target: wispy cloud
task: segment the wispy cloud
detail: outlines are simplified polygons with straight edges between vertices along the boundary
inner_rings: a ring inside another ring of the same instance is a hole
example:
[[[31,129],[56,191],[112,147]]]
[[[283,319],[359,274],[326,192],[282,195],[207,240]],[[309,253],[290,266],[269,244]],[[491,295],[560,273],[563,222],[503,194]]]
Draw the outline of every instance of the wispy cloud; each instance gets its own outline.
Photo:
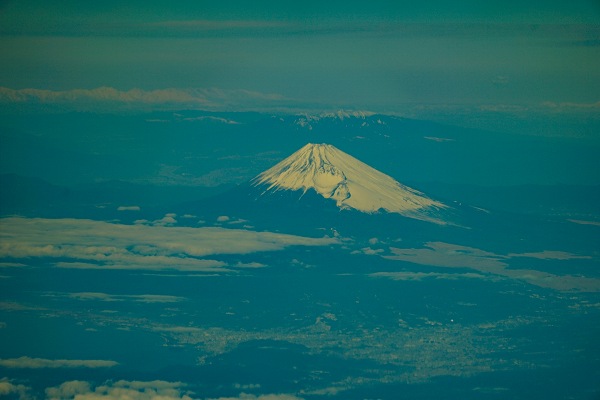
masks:
[[[588,112],[598,112],[600,109],[600,101],[592,103],[586,103],[564,102],[552,102],[548,101],[543,103],[542,106],[553,112],[573,112],[577,111]]]
[[[30,369],[53,368],[104,368],[117,366],[118,362],[107,360],[83,360],[61,359],[51,359],[33,358],[25,356],[24,357],[8,359],[0,359],[0,366],[7,368],[25,368]]]
[[[117,211],[140,211],[141,208],[138,206],[119,206],[117,209]]]
[[[246,30],[267,29],[284,29],[298,26],[289,22],[279,21],[257,20],[206,20],[198,19],[196,20],[174,20],[146,23],[141,26],[147,29],[154,29],[158,31],[166,29],[170,29],[174,31],[192,33],[200,33],[208,31]]]
[[[149,108],[176,109],[184,108],[210,110],[253,109],[275,108],[293,105],[296,101],[275,93],[267,93],[242,89],[237,90],[213,88],[169,88],[154,90],[144,90],[136,88],[128,90],[121,90],[111,87],[100,87],[92,89],[76,89],[59,91],[30,88],[16,90],[5,87],[0,87],[0,104],[28,106],[44,105],[77,110],[110,109],[134,108],[145,109]],[[236,124],[236,121],[214,117],[205,117],[222,123]]]
[[[173,19],[151,22],[123,19],[121,15],[113,15],[110,21],[105,20],[101,21],[94,18],[46,18],[38,20],[38,24],[30,23],[31,18],[20,24],[10,19],[0,18],[0,34],[87,37],[119,37],[176,38],[197,37],[232,36],[236,37],[290,33],[305,31],[307,27],[301,24],[287,21],[277,20],[243,19],[206,19],[184,16],[180,19]]]
[[[48,293],[44,296],[53,297],[65,297],[77,300],[88,301],[101,301],[110,302],[131,301],[143,303],[173,303],[187,300],[183,297],[168,295],[143,294],[141,295],[126,295],[110,294],[98,292],[78,292],[76,293]]]
[[[579,255],[561,251],[551,251],[520,253],[513,253],[502,255],[479,249],[470,247],[441,242],[427,242],[423,248],[402,248],[390,247],[390,253],[380,255],[387,259],[414,263],[421,265],[463,269],[467,268],[477,271],[482,274],[453,274],[435,273],[385,272],[372,274],[373,277],[385,277],[397,280],[419,280],[427,278],[446,279],[457,279],[461,277],[474,278],[478,277],[492,279],[501,277],[519,280],[538,286],[564,291],[600,292],[600,279],[574,275],[558,275],[539,270],[510,268],[510,258],[531,258],[543,260],[558,260],[591,259],[591,256]],[[368,250],[365,254],[375,254]]]
[[[589,225],[596,226],[600,226],[600,221],[579,220],[577,220],[579,219],[568,219],[568,221],[582,225]]]
[[[239,396],[233,397],[229,397],[211,398],[205,400],[302,400],[302,398],[289,394],[277,394],[255,395],[245,393],[241,393]]]
[[[41,307],[31,306],[25,304],[14,302],[9,302],[3,301],[5,302],[0,302],[0,310],[7,311],[40,311],[45,310],[45,309]]]
[[[429,140],[442,143],[445,142],[454,142],[455,140],[456,139],[446,138],[437,137],[429,136],[425,136],[424,138],[428,140]]]
[[[200,117],[195,117],[183,118],[182,121],[206,121],[206,120],[210,121],[217,122],[229,125],[240,125],[241,123],[234,120],[229,119],[221,117],[211,116],[198,116]]]
[[[504,257],[480,249],[441,242],[427,242],[424,248],[389,248],[394,255],[386,255],[385,258],[396,260],[410,261],[418,264],[457,268],[470,268],[485,272],[505,267],[507,264],[502,260]]]
[[[6,262],[0,262],[0,268],[8,268],[21,267],[26,266],[26,265],[22,263]]]
[[[246,254],[265,251],[279,251],[291,246],[324,246],[338,243],[337,239],[325,237],[321,238],[312,238],[268,232],[256,232],[245,230],[208,227],[196,228],[173,227],[157,225],[127,225],[80,219],[47,219],[5,218],[0,220],[0,258],[25,260],[42,257],[56,259],[55,266],[63,268],[151,270],[170,270],[208,272],[223,272],[228,271],[224,262],[204,257],[228,254]]]
[[[538,252],[516,253],[509,253],[506,257],[512,257],[535,258],[545,260],[563,260],[586,259],[592,259],[592,256],[579,255],[567,252],[561,251],[552,251],[544,250],[546,251]]]
[[[100,87],[92,89],[49,90],[33,88],[15,89],[0,86],[0,105],[50,111],[55,110],[99,111],[140,110],[174,110],[189,109],[213,111],[252,111],[301,113],[331,108],[332,104],[309,100],[289,97],[281,94],[240,89],[200,88],[168,88],[153,90],[146,90],[135,88],[128,90],[121,90],[111,87]],[[380,110],[380,112],[414,118],[446,118],[450,116],[461,121],[474,115],[495,117],[504,116],[591,114],[600,109],[600,102],[582,103],[549,101],[523,104],[517,103],[483,103],[475,101],[470,103],[458,104],[399,103],[393,110]],[[182,118],[181,121],[211,121],[224,124],[236,125],[241,123],[227,118],[212,116],[201,116],[192,118]],[[169,122],[162,119],[150,119],[149,122]],[[425,137],[431,140],[445,140],[445,138]],[[299,121],[306,126],[311,126],[308,122]]]
[[[378,278],[387,278],[400,281],[420,281],[426,279],[437,279],[456,280],[465,278],[480,279],[491,279],[490,275],[486,275],[477,273],[436,273],[432,272],[428,273],[420,272],[380,272],[376,273],[373,273],[368,276]]]
[[[133,89],[126,91],[121,91],[111,87],[101,87],[93,89],[76,89],[64,91],[55,91],[30,88],[17,90],[1,87],[0,90],[0,101],[8,103],[43,102],[44,103],[68,103],[85,101],[132,103],[146,103],[150,104],[161,103],[192,103],[206,105],[210,104],[202,90],[191,90],[171,89],[153,90],[149,91],[138,89]]]

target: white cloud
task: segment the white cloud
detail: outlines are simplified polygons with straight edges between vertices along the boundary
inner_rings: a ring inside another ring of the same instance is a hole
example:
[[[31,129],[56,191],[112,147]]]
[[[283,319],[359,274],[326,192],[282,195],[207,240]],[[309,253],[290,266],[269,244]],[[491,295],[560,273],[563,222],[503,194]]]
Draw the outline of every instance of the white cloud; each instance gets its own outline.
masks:
[[[185,298],[177,296],[165,295],[159,295],[146,294],[142,295],[138,295],[124,296],[126,298],[130,298],[137,302],[146,303],[170,303],[179,302],[185,300]]]
[[[177,224],[178,221],[174,218],[177,216],[175,213],[167,213],[163,218],[156,220],[152,221],[151,225],[160,226],[171,226]]]
[[[198,116],[200,117],[187,118],[183,118],[183,121],[202,121],[207,120],[232,125],[238,125],[242,123],[233,120],[220,117],[210,116]]]
[[[443,142],[452,142],[456,139],[438,137],[430,136],[425,136],[424,138],[428,140],[429,140],[442,143]]]
[[[40,257],[57,259],[55,266],[63,268],[151,270],[171,270],[205,272],[224,272],[226,263],[204,257],[222,254],[246,254],[265,251],[278,251],[290,246],[321,246],[339,243],[337,239],[329,238],[312,238],[268,232],[261,232],[213,227],[203,227],[197,228],[138,225],[127,225],[80,219],[32,219],[15,217],[0,219],[0,258],[24,259],[33,259]],[[168,214],[164,217],[172,218],[172,214]]]
[[[259,384],[243,384],[237,383],[233,386],[237,389],[245,390],[252,389],[258,389],[262,386]]]
[[[17,90],[4,87],[0,87],[0,103],[9,104],[43,104],[82,110],[94,109],[98,107],[109,108],[119,108],[125,106],[129,108],[151,109],[156,110],[157,108],[170,109],[192,108],[210,110],[225,110],[234,107],[244,109],[278,108],[284,105],[297,102],[275,93],[265,93],[240,89],[229,90],[214,88],[169,88],[154,90],[144,90],[136,88],[124,91],[109,87],[100,87],[92,89],[75,89],[63,91],[58,91],[30,88]],[[206,117],[222,123],[234,124],[237,122],[217,117]]]
[[[191,30],[196,30],[200,32],[216,30],[243,29],[285,28],[297,27],[287,22],[273,21],[251,20],[183,20],[185,21],[177,20],[176,21],[170,20],[168,21],[153,22],[145,24],[146,27],[163,28],[180,28],[178,29],[184,28],[188,32]]]
[[[379,254],[384,253],[384,250],[382,249],[373,249],[369,247],[364,248],[360,249],[360,251],[354,251],[353,254],[363,253],[369,255],[375,255]]]
[[[488,276],[476,273],[437,273],[429,272],[431,273],[411,272],[380,272],[369,274],[370,277],[388,278],[393,280],[404,281],[420,281],[424,279],[442,279],[455,280],[464,278],[485,279],[490,279],[490,276]]]
[[[27,305],[19,303],[13,302],[0,302],[0,310],[11,311],[38,311],[45,310],[44,308],[38,307],[34,307]]]
[[[1,263],[0,264],[0,268],[6,268],[19,267],[23,267],[27,265],[20,263],[7,262],[3,262]]]
[[[144,294],[140,295],[119,295],[96,292],[79,292],[75,293],[49,293],[45,296],[56,297],[66,297],[77,300],[88,301],[103,301],[110,302],[131,300],[129,301],[144,303],[172,303],[184,301],[184,297],[165,295]]]
[[[115,382],[108,381],[99,386],[92,388],[88,382],[80,381],[68,381],[56,387],[51,387],[46,389],[46,395],[49,400],[74,399],[81,400],[116,399],[139,400],[192,400],[188,392],[184,392],[185,385],[180,382],[170,382],[157,380],[148,382],[140,381],[129,381],[122,380]]]
[[[550,251],[546,250],[541,252],[515,253],[511,253],[506,256],[511,257],[518,257],[531,258],[544,259],[561,260],[584,259],[591,259],[591,256],[583,256],[561,251]]]
[[[45,391],[48,399],[68,399],[75,398],[77,395],[89,393],[91,389],[90,388],[90,384],[87,382],[74,380],[76,381],[68,381],[61,384],[60,386],[47,388]]]
[[[531,284],[562,291],[600,292],[600,279],[573,275],[557,275],[537,270],[509,268],[510,259],[516,257],[556,260],[587,259],[592,257],[577,255],[560,251],[549,251],[525,253],[513,253],[506,255],[501,255],[475,248],[440,242],[427,242],[424,248],[390,248],[392,255],[382,255],[383,258],[408,262],[424,265],[452,268],[469,268],[487,275],[490,274],[503,277],[525,281]]]
[[[542,105],[550,110],[555,112],[578,111],[590,111],[595,112],[600,110],[600,101],[592,103],[585,103],[563,102],[553,102],[549,101],[542,104]]]
[[[600,226],[600,222],[598,221],[581,220],[575,219],[568,219],[568,221],[579,224],[584,225]]]
[[[108,381],[103,384],[93,387],[88,381],[66,381],[59,386],[47,388],[45,392],[48,400],[62,400],[66,399],[87,400],[114,399],[141,400],[193,400],[194,393],[186,389],[186,385],[181,382],[171,382],[159,380],[151,381],[130,381],[122,380],[114,382]],[[210,400],[302,400],[302,398],[288,394],[272,394],[256,395],[244,393],[240,393],[237,397],[225,397]],[[260,385],[239,385],[252,389],[260,388]]]
[[[138,206],[120,206],[116,209],[119,211],[140,211],[141,208]]]
[[[266,267],[266,265],[261,263],[256,262],[244,263],[238,262],[238,263],[232,266],[232,267],[237,268],[245,268],[243,269],[250,268],[250,269],[257,268],[262,268]]]
[[[86,269],[141,270],[168,270],[188,272],[227,272],[231,270],[224,268],[227,264],[221,261],[190,258],[181,258],[177,256],[160,257],[131,255],[117,255],[111,257],[105,261],[100,263],[72,262],[58,262],[54,265],[59,268],[74,269]]]
[[[238,397],[223,397],[216,399],[206,399],[209,400],[302,400],[302,398],[293,395],[287,394],[274,394],[258,395],[258,396],[250,394],[245,393],[241,393]]]
[[[250,221],[242,219],[241,219],[237,219],[235,220],[231,220],[227,223],[230,225],[234,225],[245,224],[245,223]]]
[[[92,292],[83,292],[79,293],[75,293],[58,295],[62,297],[67,297],[78,300],[91,301],[108,301],[106,302],[115,301],[120,301],[123,300],[115,296],[104,293]],[[47,295],[53,297],[57,295],[53,294],[51,295]]]
[[[9,359],[0,359],[0,366],[7,368],[25,368],[29,369],[52,368],[103,368],[112,367],[118,365],[118,362],[107,360],[78,360],[56,359],[51,359],[33,358],[25,356],[24,357]]]
[[[12,381],[5,377],[0,380],[0,397],[9,396],[9,395],[18,396],[19,400],[23,400],[34,399],[30,396],[31,388],[26,386],[22,384],[16,384]]]
[[[0,88],[0,101],[12,103],[36,102],[49,103],[75,103],[81,101],[88,101],[130,103],[145,103],[149,104],[164,103],[187,103],[210,104],[201,91],[192,92],[188,90],[174,89],[166,89],[147,91],[139,89],[132,89],[128,91],[121,91],[111,87],[100,87],[93,89],[76,89],[65,91],[58,91],[35,89],[27,89],[15,90],[7,88]]]

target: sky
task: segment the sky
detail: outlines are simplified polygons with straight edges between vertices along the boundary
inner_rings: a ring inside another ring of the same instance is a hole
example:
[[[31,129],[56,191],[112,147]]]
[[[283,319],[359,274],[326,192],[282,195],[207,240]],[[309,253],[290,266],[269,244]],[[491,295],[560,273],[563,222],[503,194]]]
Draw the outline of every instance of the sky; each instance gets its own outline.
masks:
[[[237,109],[321,109],[356,108],[392,113],[454,112],[474,109],[492,112],[515,112],[525,110],[552,112],[595,112],[600,106],[600,4],[597,0],[555,1],[465,1],[457,2],[439,1],[417,2],[393,1],[276,1],[175,1],[107,1],[99,2],[22,0],[0,2],[0,102],[67,102],[81,99],[123,102],[177,103],[198,108]]]

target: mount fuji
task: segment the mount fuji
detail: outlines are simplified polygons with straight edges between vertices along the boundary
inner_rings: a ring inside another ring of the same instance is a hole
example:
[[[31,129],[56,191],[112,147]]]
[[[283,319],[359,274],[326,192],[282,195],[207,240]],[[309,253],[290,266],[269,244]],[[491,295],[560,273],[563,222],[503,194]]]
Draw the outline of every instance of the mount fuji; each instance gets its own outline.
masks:
[[[283,191],[302,191],[303,195],[311,189],[324,198],[333,200],[341,210],[352,209],[369,214],[381,212],[396,213],[406,217],[442,224],[447,223],[435,216],[440,210],[447,209],[447,205],[429,198],[423,193],[399,183],[391,177],[375,169],[331,145],[309,143],[271,168],[258,175],[252,182],[253,186],[264,189],[262,195]]]

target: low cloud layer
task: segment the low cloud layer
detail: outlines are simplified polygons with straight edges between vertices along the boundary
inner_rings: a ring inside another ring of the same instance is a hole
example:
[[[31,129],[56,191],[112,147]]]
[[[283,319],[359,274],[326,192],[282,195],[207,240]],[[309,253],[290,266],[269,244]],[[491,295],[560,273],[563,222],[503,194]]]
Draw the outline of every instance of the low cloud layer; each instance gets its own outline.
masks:
[[[46,258],[56,259],[54,266],[65,268],[95,269],[160,270],[172,270],[202,272],[226,272],[226,263],[213,259],[205,259],[216,255],[247,254],[257,252],[282,250],[290,246],[323,246],[336,244],[338,240],[330,238],[312,238],[275,233],[209,227],[203,228],[194,228],[139,225],[127,225],[80,219],[48,219],[6,218],[0,220],[0,258],[27,260],[27,259]]]
[[[206,399],[209,400],[301,400],[303,399],[294,395],[286,394],[272,394],[260,395],[256,396],[251,394],[242,393],[236,397],[223,397],[216,399]]]
[[[371,277],[389,278],[389,279],[401,281],[420,281],[426,279],[439,279],[456,280],[466,278],[490,280],[490,277],[482,274],[474,273],[436,273],[432,272],[428,273],[418,272],[379,272],[368,275]]]
[[[59,359],[51,359],[33,358],[24,356],[23,357],[8,359],[0,359],[0,367],[9,368],[24,368],[31,369],[54,368],[104,368],[117,366],[118,362],[107,360],[81,360]]]
[[[98,292],[78,292],[76,293],[48,293],[44,296],[53,297],[62,297],[84,301],[95,301],[114,302],[131,301],[141,303],[174,303],[184,301],[184,297],[165,295],[144,294],[140,295],[124,295],[110,294]]]
[[[190,400],[194,399],[217,400],[302,400],[301,398],[287,394],[273,394],[257,395],[242,393],[238,396],[206,399],[198,396],[188,389],[187,385],[181,382],[171,382],[159,380],[151,381],[130,381],[122,380],[114,382],[108,381],[94,388],[90,382],[74,380],[65,382],[58,386],[46,388],[45,392],[48,400],[62,400],[67,399],[88,400],[111,399],[148,400]]]
[[[502,255],[475,248],[440,242],[427,242],[423,248],[402,248],[390,247],[391,254],[376,253],[370,248],[361,250],[365,254],[378,254],[387,259],[414,263],[421,265],[474,270],[479,272],[478,274],[470,273],[465,274],[423,273],[396,272],[371,274],[375,277],[385,277],[396,280],[420,280],[429,278],[442,279],[456,279],[461,277],[491,279],[500,277],[520,280],[538,286],[563,291],[600,292],[600,279],[574,275],[558,275],[539,270],[510,268],[510,258],[528,258],[540,260],[552,260],[563,261],[579,259],[588,259],[592,257],[573,254],[560,251],[550,251],[523,253],[513,253]]]
[[[20,383],[16,383],[5,377],[5,378],[0,379],[0,397],[4,398],[6,395],[6,398],[17,398],[21,400],[26,400],[35,398],[30,395],[31,388]]]
[[[295,102],[278,94],[252,91],[240,89],[236,90],[192,88],[170,88],[155,90],[143,90],[137,88],[125,91],[116,89],[112,87],[100,87],[92,89],[76,89],[60,91],[31,88],[21,89],[13,89],[5,87],[0,87],[0,104],[27,105],[51,105],[81,110],[94,109],[98,106],[102,109],[138,108],[144,109],[149,107],[153,109],[160,108],[223,110],[232,108],[241,109],[256,109],[280,107],[284,104],[288,105]],[[223,120],[219,122],[236,123],[228,120]]]
[[[47,399],[55,400],[64,399],[93,400],[103,399],[156,400],[154,399],[168,400],[176,400],[174,399],[188,400],[192,399],[184,389],[185,385],[180,382],[154,381],[129,381],[122,380],[115,382],[107,382],[94,388],[88,382],[82,381],[67,381],[58,386],[47,388],[46,393]]]

